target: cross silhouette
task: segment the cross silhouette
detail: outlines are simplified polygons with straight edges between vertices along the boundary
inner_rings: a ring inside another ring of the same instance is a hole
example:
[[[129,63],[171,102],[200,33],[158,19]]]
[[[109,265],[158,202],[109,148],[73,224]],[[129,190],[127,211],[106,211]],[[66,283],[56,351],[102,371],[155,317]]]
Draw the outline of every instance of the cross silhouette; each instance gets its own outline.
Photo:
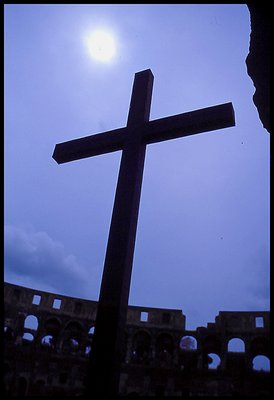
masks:
[[[148,144],[233,126],[235,125],[234,112],[232,102],[150,121],[149,120],[153,83],[153,75],[150,69],[135,74],[127,123],[126,127],[113,130],[57,144],[53,153],[53,157],[58,164],[115,151],[122,150],[122,155],[111,222],[97,312],[94,336],[92,344],[89,373],[87,380],[87,393],[91,395],[117,395],[119,391],[119,378],[124,348],[124,337],[136,233],[142,181],[146,148]]]

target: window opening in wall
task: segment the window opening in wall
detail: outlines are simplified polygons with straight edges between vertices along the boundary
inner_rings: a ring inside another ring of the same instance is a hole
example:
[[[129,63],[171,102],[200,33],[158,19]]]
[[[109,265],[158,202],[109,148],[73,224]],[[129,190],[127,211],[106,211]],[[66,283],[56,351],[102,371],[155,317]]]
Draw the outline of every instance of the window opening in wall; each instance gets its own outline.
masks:
[[[91,350],[91,345],[87,345],[85,348],[85,355],[89,356],[88,355],[90,354]]]
[[[28,315],[25,320],[24,325],[24,327],[30,329],[37,330],[38,326],[38,321],[37,317],[36,317],[33,315]]]
[[[263,317],[257,317],[255,318],[256,328],[263,328],[264,326],[264,321]]]
[[[213,353],[209,353],[208,356],[209,360],[208,361],[208,368],[211,369],[217,369],[220,364],[221,359],[220,358],[217,354]]]
[[[183,336],[180,341],[179,347],[183,350],[193,351],[197,349],[197,342],[196,338],[195,338],[191,336]]]
[[[24,339],[28,341],[33,341],[34,340],[34,336],[31,334],[27,332],[25,332],[23,336],[23,340]]]
[[[59,299],[54,299],[53,306],[53,308],[58,309],[62,308],[61,307],[61,302],[63,302]]]
[[[94,333],[95,327],[93,326],[91,326],[88,332],[88,335],[93,335]]]
[[[53,347],[53,343],[54,339],[52,335],[47,335],[43,337],[41,341],[41,344],[44,346]]]
[[[41,300],[41,296],[39,295],[34,295],[33,297],[32,304],[37,305],[39,305]]]
[[[245,344],[243,340],[238,338],[232,338],[228,343],[228,352],[245,352]]]
[[[63,343],[63,344],[62,348],[65,353],[76,353],[79,348],[79,341],[72,337],[69,338],[67,338]]]
[[[142,311],[140,317],[140,321],[143,322],[147,322],[148,320],[148,312]]]
[[[135,334],[133,338],[132,349],[132,361],[135,363],[147,363],[149,359],[150,349],[151,339],[150,335],[146,332],[142,331],[140,331]]]
[[[4,335],[5,339],[9,341],[14,339],[14,331],[9,326],[5,325],[4,328]]]
[[[268,372],[270,371],[270,360],[268,357],[261,355],[257,355],[259,356],[254,357],[253,362],[253,370],[259,371],[263,371]]]

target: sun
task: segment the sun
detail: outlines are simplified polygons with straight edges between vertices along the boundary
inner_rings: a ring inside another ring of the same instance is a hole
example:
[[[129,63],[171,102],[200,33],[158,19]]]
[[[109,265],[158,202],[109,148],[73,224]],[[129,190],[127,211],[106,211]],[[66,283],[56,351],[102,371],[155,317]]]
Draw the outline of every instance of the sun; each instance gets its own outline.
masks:
[[[86,38],[86,42],[89,53],[92,58],[98,61],[104,62],[108,62],[112,60],[116,53],[116,44],[114,38],[112,34],[104,30],[96,30],[88,35]]]

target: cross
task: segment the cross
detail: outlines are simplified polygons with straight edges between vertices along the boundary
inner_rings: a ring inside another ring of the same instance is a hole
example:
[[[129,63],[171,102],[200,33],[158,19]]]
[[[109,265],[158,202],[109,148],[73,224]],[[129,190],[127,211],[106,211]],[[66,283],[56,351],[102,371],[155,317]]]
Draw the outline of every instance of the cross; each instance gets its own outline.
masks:
[[[87,379],[87,394],[94,395],[111,396],[119,394],[119,379],[124,349],[124,333],[125,329],[134,250],[145,155],[147,144],[229,127],[235,125],[234,112],[232,103],[227,103],[155,120],[149,121],[153,82],[153,75],[150,68],[135,74],[127,123],[125,127],[57,144],[53,153],[53,157],[58,164],[115,151],[122,150],[122,154],[113,210],[98,304],[94,335],[92,345],[89,372]]]

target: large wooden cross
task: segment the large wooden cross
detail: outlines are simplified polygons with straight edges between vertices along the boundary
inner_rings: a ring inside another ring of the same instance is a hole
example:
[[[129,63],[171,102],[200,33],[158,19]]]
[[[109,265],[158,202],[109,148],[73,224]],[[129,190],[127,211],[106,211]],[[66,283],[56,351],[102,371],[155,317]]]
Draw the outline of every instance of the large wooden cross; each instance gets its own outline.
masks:
[[[99,298],[94,336],[92,346],[88,379],[87,393],[91,395],[117,395],[119,390],[119,378],[124,349],[124,337],[134,250],[140,198],[146,148],[148,144],[228,127],[235,125],[234,112],[232,103],[223,104],[156,120],[149,121],[153,82],[153,73],[148,69],[135,74],[130,106],[126,127],[57,144],[53,153],[53,157],[58,164],[115,151],[122,150],[122,155],[109,235]]]

